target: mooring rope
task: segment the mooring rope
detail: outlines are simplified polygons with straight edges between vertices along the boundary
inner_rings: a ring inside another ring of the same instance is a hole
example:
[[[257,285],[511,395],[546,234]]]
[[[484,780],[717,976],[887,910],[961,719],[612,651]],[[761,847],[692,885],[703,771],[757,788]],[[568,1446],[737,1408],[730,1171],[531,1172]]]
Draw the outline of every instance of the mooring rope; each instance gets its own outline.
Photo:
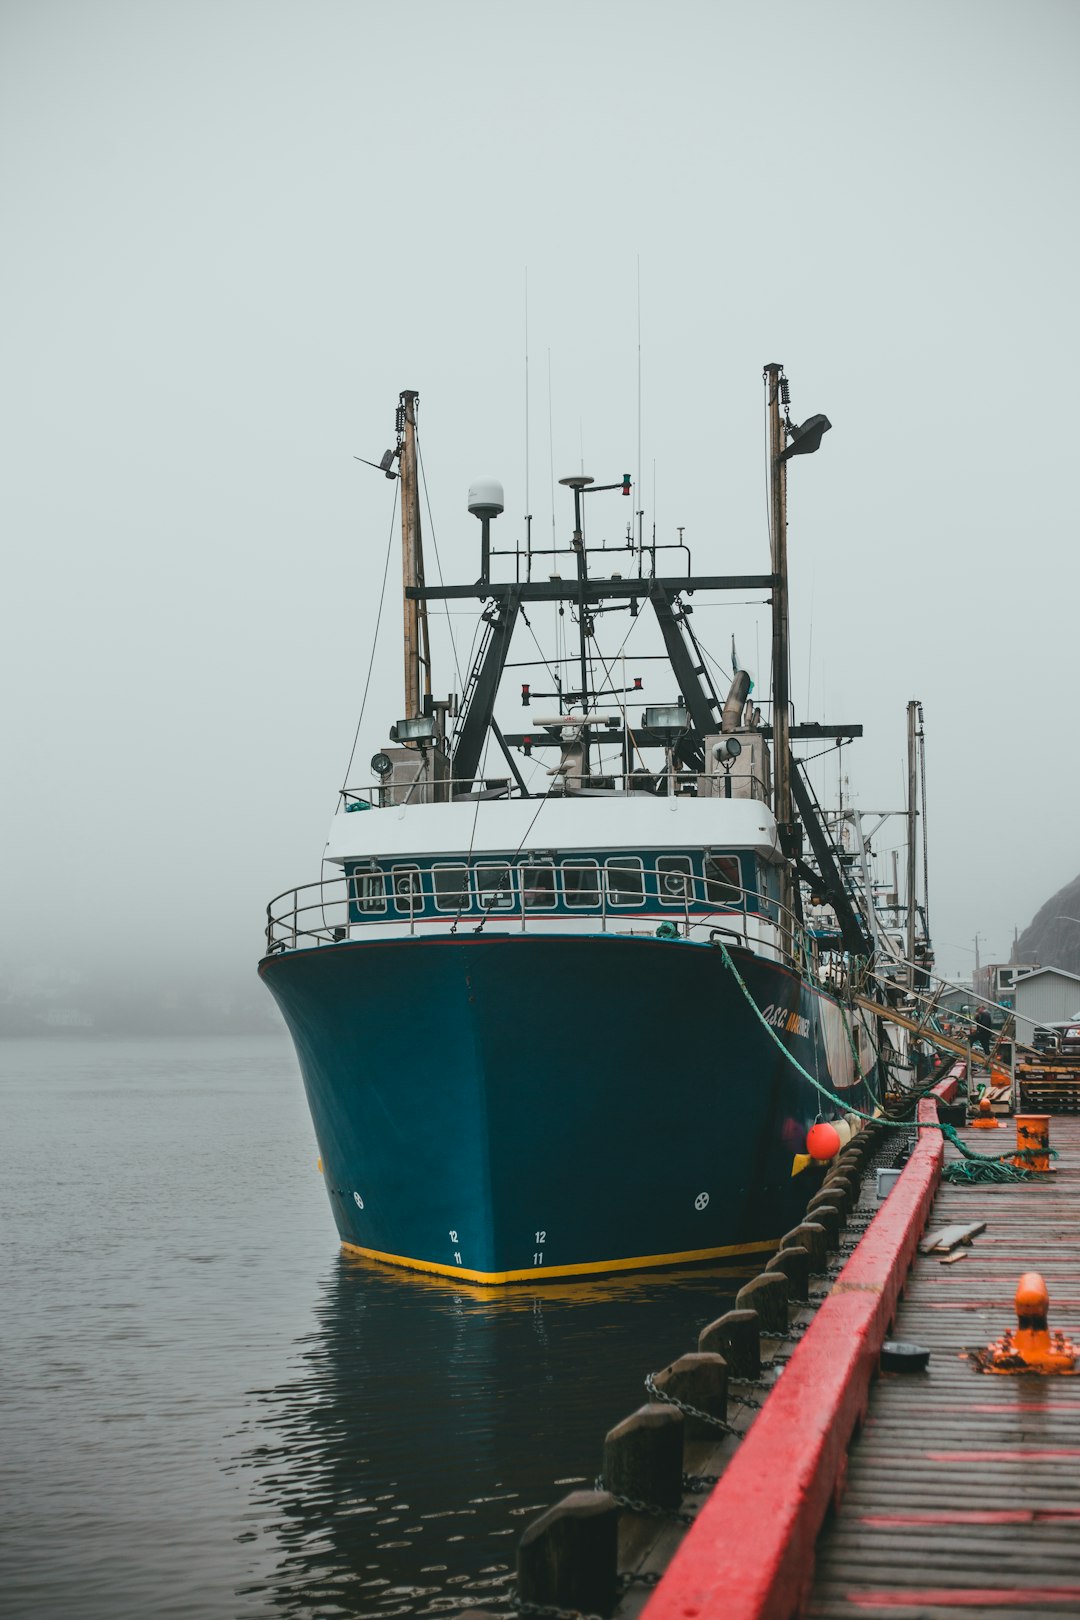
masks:
[[[1007,1160],[977,1153],[966,1145],[952,1125],[939,1122],[919,1122],[919,1128],[939,1130],[967,1162],[946,1165],[942,1173],[949,1181],[983,1182],[1011,1182],[1037,1179],[1040,1173],[1020,1167],[1011,1162],[1013,1157],[1034,1157],[1039,1149],[1016,1150]],[[843,1110],[869,1122],[894,1130],[910,1130],[911,1121],[892,1121],[881,1115],[870,1115],[834,1093],[805,1068],[783,1042],[758,1006],[723,941],[716,938],[714,943],[744,996],[764,1029],[790,1064],[806,1079],[817,1092]],[[1044,1150],[1056,1157],[1055,1149]]]

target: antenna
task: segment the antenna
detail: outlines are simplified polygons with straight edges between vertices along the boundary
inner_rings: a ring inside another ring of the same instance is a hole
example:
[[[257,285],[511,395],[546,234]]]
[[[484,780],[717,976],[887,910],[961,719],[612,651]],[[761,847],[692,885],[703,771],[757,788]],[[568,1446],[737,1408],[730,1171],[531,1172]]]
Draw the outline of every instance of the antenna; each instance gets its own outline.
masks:
[[[642,357],[641,334],[641,280],[640,253],[637,257],[637,464],[637,491],[640,499],[642,471]],[[641,528],[641,518],[644,514],[639,514],[638,534],[639,552],[639,563],[642,537]]]
[[[531,524],[532,520],[530,506],[530,406],[529,373],[529,314],[528,291],[528,266],[525,270],[524,303],[524,418],[525,440],[525,514],[526,536],[526,579],[531,581]]]

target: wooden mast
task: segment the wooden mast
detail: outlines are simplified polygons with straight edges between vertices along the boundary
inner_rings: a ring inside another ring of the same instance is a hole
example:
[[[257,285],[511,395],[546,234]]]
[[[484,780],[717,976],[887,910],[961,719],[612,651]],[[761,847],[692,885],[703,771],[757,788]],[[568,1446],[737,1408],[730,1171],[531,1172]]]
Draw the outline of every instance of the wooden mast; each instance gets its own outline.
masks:
[[[409,588],[424,587],[424,577],[416,443],[416,408],[418,392],[406,389],[400,396],[400,421],[403,434],[400,461],[402,519],[404,688],[405,704],[404,718],[411,719],[429,710],[431,693],[430,652],[426,602],[410,598]],[[423,703],[420,685],[421,669],[423,674]]]
[[[765,365],[769,430],[771,568],[774,578],[772,590],[772,694],[774,808],[783,854],[792,855],[792,799],[790,749],[790,703],[787,550],[786,463],[782,458],[786,440],[781,419],[781,382],[784,367],[777,362]],[[790,943],[793,888],[789,867],[783,867],[783,934]]]

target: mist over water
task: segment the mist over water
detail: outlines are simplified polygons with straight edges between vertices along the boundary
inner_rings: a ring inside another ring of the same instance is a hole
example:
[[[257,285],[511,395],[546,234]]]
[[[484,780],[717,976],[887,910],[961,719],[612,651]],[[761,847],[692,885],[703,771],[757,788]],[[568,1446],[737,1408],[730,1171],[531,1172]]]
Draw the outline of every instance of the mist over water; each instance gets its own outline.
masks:
[[[599,1470],[603,1432],[644,1400],[643,1375],[695,1346],[698,1329],[724,1309],[740,1275],[730,1270],[645,1275],[624,1280],[490,1291],[414,1276],[340,1257],[293,1052],[284,1038],[91,1041],[0,1040],[0,1102],[4,1117],[0,1267],[4,1377],[0,1392],[0,1614],[9,1620],[145,1620],[146,1615],[216,1620],[223,1616],[388,1616],[503,1604],[521,1530],[535,1512]]]
[[[314,877],[355,731],[374,641],[372,692],[355,755],[362,768],[403,712],[393,485],[352,457],[379,458],[390,443],[399,390],[419,389],[428,577],[477,578],[478,526],[464,508],[469,480],[492,473],[507,491],[497,544],[567,544],[572,512],[556,480],[581,469],[602,483],[633,471],[635,500],[599,497],[589,512],[589,543],[621,544],[630,506],[664,546],[684,537],[699,572],[759,572],[766,564],[761,366],[785,362],[797,421],[824,410],[834,425],[819,454],[793,465],[789,491],[794,718],[864,725],[852,749],[805,749],[822,800],[893,810],[904,800],[904,704],[918,696],[926,708],[932,924],[946,970],[1005,957],[1013,934],[1080,866],[1060,816],[1080,784],[1072,721],[1077,446],[1066,404],[1080,356],[1074,175],[1080,9],[1061,0],[741,5],[715,0],[547,0],[544,8],[416,0],[405,33],[394,9],[366,3],[7,0],[0,15],[0,212],[5,222],[2,521],[10,541],[1,638],[4,888],[15,976],[103,972],[115,986],[151,967],[155,994],[192,970],[231,981],[255,958],[268,897]],[[723,672],[732,633],[760,694],[768,694],[769,613],[761,600],[713,605],[696,596],[694,632]],[[476,602],[467,617],[432,615],[434,691],[444,696],[469,669]],[[550,658],[560,631],[537,612],[534,632]],[[652,652],[641,614],[626,656]],[[512,686],[499,723],[513,730],[522,713]],[[674,700],[657,675],[646,702]],[[392,547],[380,636],[380,583]]]

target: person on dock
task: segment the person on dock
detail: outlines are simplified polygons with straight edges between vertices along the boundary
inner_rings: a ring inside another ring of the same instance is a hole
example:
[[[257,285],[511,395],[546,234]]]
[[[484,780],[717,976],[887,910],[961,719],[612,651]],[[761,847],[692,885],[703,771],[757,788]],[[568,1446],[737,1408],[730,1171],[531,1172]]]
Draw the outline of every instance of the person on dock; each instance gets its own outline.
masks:
[[[988,1055],[991,1050],[995,1036],[995,1032],[989,1009],[984,1006],[980,1006],[976,1014],[975,1024],[971,1037],[971,1045],[981,1047]]]

